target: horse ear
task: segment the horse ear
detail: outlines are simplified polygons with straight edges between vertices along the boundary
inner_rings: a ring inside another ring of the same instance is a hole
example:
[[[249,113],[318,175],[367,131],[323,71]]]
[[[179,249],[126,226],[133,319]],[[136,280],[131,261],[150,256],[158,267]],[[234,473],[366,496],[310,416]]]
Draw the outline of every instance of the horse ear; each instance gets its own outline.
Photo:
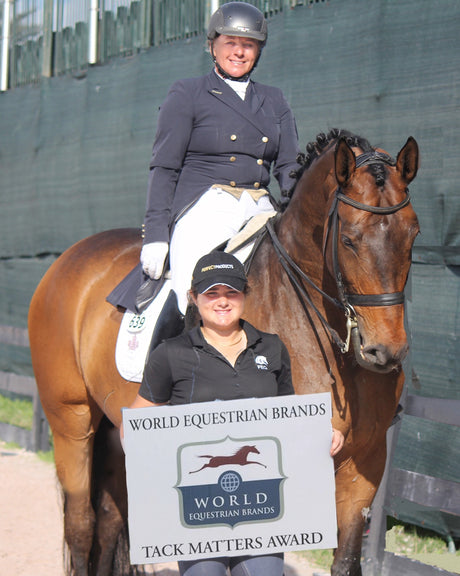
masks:
[[[396,167],[402,178],[407,185],[414,179],[418,171],[419,157],[419,149],[416,141],[412,136],[408,138],[406,143],[397,156]]]
[[[346,141],[345,138],[340,138],[336,146],[335,153],[335,171],[338,184],[343,187],[347,185],[355,171],[356,167],[356,161],[355,156],[351,148]]]

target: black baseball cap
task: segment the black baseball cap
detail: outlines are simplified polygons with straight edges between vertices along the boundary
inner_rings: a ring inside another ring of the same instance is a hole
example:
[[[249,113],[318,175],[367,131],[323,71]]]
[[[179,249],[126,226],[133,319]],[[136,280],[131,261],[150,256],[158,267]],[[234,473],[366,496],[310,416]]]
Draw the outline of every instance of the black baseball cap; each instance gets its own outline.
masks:
[[[201,294],[205,292],[215,285],[226,285],[240,292],[243,291],[248,281],[244,268],[240,261],[231,254],[219,251],[214,251],[200,258],[195,266],[192,277],[192,288]]]

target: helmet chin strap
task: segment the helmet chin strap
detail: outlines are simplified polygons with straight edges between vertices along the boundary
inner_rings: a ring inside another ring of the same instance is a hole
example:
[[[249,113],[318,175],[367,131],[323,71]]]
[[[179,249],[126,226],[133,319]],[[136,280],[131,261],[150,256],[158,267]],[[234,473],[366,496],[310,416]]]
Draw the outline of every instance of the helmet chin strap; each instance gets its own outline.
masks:
[[[230,75],[224,71],[220,65],[214,60],[215,65],[219,74],[223,79],[240,82],[246,82],[249,78],[252,71],[252,70],[248,73],[242,76],[237,77]]]

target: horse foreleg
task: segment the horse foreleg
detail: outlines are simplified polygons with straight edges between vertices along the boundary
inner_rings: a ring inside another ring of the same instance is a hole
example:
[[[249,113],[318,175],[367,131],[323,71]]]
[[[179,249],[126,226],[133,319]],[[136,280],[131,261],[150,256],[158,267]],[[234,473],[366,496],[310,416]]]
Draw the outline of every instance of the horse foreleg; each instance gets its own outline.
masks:
[[[376,483],[360,474],[353,461],[351,459],[338,470],[336,477],[336,490],[338,529],[338,546],[335,552],[333,564],[331,568],[331,576],[362,576],[361,563],[361,554],[363,530],[367,515],[377,488]]]
[[[54,431],[54,450],[57,474],[64,493],[64,536],[70,551],[71,563],[71,573],[77,576],[88,576],[89,556],[93,541],[95,518],[95,514],[91,504],[91,465],[93,442],[93,436],[91,435],[80,438],[72,438]]]

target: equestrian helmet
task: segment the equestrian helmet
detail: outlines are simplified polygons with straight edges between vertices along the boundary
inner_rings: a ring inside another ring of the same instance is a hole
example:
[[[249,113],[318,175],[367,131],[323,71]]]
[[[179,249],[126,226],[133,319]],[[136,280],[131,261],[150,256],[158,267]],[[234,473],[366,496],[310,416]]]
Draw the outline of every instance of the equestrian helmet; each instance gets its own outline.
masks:
[[[265,44],[267,39],[268,29],[267,22],[261,11],[255,7],[245,2],[229,2],[219,7],[211,17],[209,22],[207,38],[212,41],[219,35],[235,36],[251,38],[259,41],[262,48]]]

